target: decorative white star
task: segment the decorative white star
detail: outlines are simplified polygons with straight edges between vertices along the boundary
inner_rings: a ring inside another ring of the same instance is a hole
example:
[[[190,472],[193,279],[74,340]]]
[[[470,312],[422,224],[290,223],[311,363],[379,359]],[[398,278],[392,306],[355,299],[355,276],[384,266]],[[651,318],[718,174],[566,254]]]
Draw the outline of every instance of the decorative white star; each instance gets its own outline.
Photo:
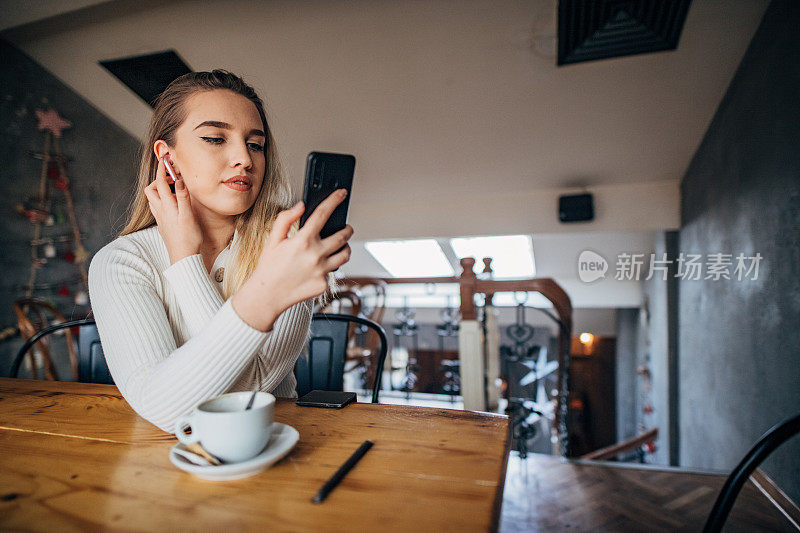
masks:
[[[39,120],[38,129],[41,130],[49,130],[55,137],[60,138],[63,129],[71,128],[72,123],[61,117],[53,108],[46,111],[38,109],[35,112]]]

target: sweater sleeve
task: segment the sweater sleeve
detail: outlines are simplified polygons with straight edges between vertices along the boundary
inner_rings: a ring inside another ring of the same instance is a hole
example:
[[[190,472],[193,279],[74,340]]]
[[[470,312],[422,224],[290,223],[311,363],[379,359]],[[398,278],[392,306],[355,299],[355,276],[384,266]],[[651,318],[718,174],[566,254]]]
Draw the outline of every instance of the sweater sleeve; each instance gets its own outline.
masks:
[[[275,322],[272,330],[268,335],[264,349],[259,351],[258,362],[261,374],[260,385],[260,391],[271,391],[279,396],[289,396],[293,394],[294,386],[288,386],[289,390],[277,389],[291,372],[308,338],[312,311],[312,300],[308,299],[293,306],[283,312]]]
[[[170,284],[172,288],[187,326],[190,339],[198,334],[225,303],[209,276],[200,254],[195,254],[176,262],[164,271],[163,275]]]
[[[178,348],[163,303],[156,289],[156,274],[153,267],[142,258],[133,244],[114,242],[97,253],[90,264],[89,287],[92,306],[106,359],[113,378],[121,393],[137,413],[163,430],[173,432],[177,418],[204,400],[226,392],[236,380],[265,341],[267,334],[252,328],[237,315],[229,301],[222,305],[199,332]]]

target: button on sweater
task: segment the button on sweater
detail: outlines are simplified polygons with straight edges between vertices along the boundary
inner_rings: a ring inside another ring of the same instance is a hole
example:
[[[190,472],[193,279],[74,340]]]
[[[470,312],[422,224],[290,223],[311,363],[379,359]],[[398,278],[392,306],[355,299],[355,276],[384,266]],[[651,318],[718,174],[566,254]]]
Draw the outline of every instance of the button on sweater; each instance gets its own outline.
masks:
[[[94,316],[109,369],[120,392],[138,414],[163,430],[173,432],[178,417],[206,399],[228,392],[251,390],[257,385],[260,390],[284,397],[294,397],[296,384],[292,370],[307,338],[311,316],[311,300],[301,302],[282,313],[268,334],[252,328],[237,315],[229,300],[223,300],[221,282],[215,281],[206,269],[200,254],[187,257],[170,266],[168,252],[156,226],[117,238],[96,253],[91,262],[89,272],[89,292]],[[224,268],[230,255],[230,245],[217,257],[211,272]]]

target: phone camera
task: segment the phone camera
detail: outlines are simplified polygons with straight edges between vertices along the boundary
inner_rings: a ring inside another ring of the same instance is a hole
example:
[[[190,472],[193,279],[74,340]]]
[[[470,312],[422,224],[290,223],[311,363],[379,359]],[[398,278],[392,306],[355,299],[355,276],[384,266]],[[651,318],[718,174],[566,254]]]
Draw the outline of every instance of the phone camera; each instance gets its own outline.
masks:
[[[312,187],[315,189],[321,189],[322,187],[324,171],[324,162],[314,166],[313,172]]]

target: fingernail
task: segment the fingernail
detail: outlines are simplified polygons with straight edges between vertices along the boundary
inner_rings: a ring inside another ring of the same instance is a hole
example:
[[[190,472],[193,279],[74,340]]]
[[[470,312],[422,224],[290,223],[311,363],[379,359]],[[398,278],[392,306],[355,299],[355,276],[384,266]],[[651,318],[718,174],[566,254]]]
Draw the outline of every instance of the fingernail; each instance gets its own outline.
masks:
[[[347,193],[347,190],[345,189],[340,189],[339,194],[342,198],[346,197]]]

